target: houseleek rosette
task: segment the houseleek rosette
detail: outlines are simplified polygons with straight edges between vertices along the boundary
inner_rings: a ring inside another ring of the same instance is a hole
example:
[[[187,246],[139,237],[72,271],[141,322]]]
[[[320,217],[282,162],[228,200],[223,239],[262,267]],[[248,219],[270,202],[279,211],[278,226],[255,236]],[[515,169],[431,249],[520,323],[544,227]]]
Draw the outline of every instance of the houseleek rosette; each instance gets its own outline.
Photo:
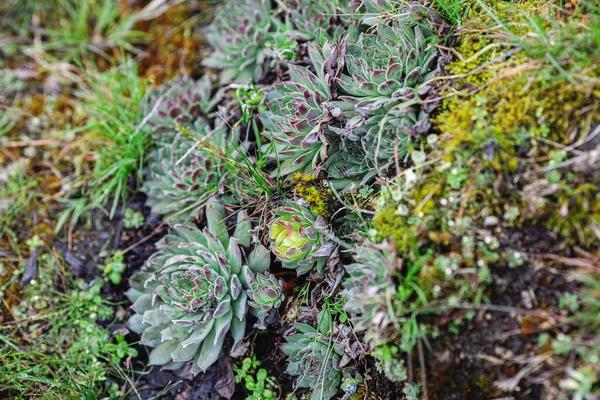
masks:
[[[181,133],[177,133],[171,137],[168,143],[154,151],[150,156],[148,167],[146,174],[146,179],[141,189],[148,196],[147,205],[151,207],[153,213],[162,215],[177,214],[177,220],[182,221],[191,217],[197,217],[203,209],[198,205],[202,199],[206,199],[211,192],[215,192],[222,173],[219,167],[204,154],[197,141],[189,138]]]
[[[393,322],[390,318],[388,307],[388,300],[396,296],[396,287],[393,276],[400,262],[397,258],[397,254],[394,246],[387,242],[376,244],[365,242],[354,247],[354,262],[344,266],[347,273],[348,279],[344,281],[344,289],[342,293],[345,300],[344,310],[351,315],[355,331],[366,332],[365,337],[367,341],[379,342],[386,339],[386,332],[393,326]]]
[[[327,159],[327,145],[329,141],[327,135],[333,134],[328,128],[329,121],[333,118],[324,107],[330,97],[329,90],[322,76],[314,74],[306,68],[294,66],[290,66],[290,73],[291,81],[282,83],[276,84],[274,90],[267,95],[269,111],[262,113],[260,117],[266,129],[264,134],[275,143],[274,152],[269,156],[280,161],[276,174],[284,176],[297,172],[309,172],[316,169],[322,160]]]
[[[149,116],[148,125],[151,129],[153,139],[159,141],[165,137],[175,133],[181,128],[200,133],[204,129],[203,125],[207,125],[207,119],[222,96],[218,93],[213,93],[211,80],[208,74],[201,79],[197,81],[185,76],[175,81],[164,84],[151,95],[147,112]]]
[[[285,298],[282,286],[283,282],[279,280],[272,274],[268,272],[254,274],[246,267],[245,273],[249,288],[246,292],[248,296],[248,303],[253,313],[259,320],[256,326],[261,329],[266,329],[265,319],[268,315],[270,311],[279,308]]]
[[[192,374],[207,370],[219,357],[227,332],[231,333],[233,340],[233,351],[238,346],[244,335],[248,306],[245,288],[240,278],[243,267],[263,272],[269,266],[269,258],[250,256],[246,267],[237,237],[229,237],[224,221],[225,217],[223,207],[212,200],[207,209],[208,227],[201,231],[194,227],[178,225],[158,245],[159,251],[151,256],[140,272],[130,279],[131,287],[127,293],[128,298],[134,303],[132,307],[135,313],[128,322],[129,329],[141,335],[141,343],[152,348],[149,359],[150,365],[160,365],[167,369],[176,370],[191,362]],[[239,232],[249,229],[246,222],[242,222]]]
[[[235,145],[239,130],[233,130],[224,123],[217,121],[214,129],[205,121],[197,125],[195,133],[187,132],[178,132],[163,136],[161,145],[150,154],[148,166],[145,172],[145,181],[141,189],[148,196],[147,205],[151,207],[153,213],[169,216],[172,221],[184,222],[202,215],[204,204],[211,195],[219,193],[231,204],[231,198],[245,189],[245,181],[234,184],[235,177],[228,174],[223,164],[225,156],[230,160],[239,159],[240,155]]]
[[[326,42],[322,47],[309,46],[308,50],[315,72],[300,66],[289,66],[290,81],[277,84],[267,96],[269,111],[261,113],[260,117],[265,129],[264,135],[273,142],[264,146],[265,154],[278,162],[278,167],[273,173],[282,178],[297,172],[316,174],[324,169],[332,180],[331,184],[339,191],[345,191],[353,188],[357,180],[367,180],[374,175],[365,158],[365,150],[359,145],[342,143],[342,137],[346,134],[344,110],[348,113],[354,106],[353,100],[345,101],[334,101],[331,87],[337,85],[336,71],[326,65],[340,61],[336,55],[345,43],[341,42],[333,44]]]
[[[340,362],[344,354],[344,346],[338,343],[331,336],[330,330],[323,323],[318,330],[306,323],[298,323],[293,326],[297,332],[287,337],[287,342],[281,346],[281,351],[289,357],[287,372],[291,375],[297,376],[296,382],[298,387],[308,388],[312,389],[311,400],[328,399],[334,396],[338,391],[341,383],[342,373]]]
[[[313,0],[286,0],[285,4],[288,11],[287,19],[290,20],[294,29],[287,33],[298,40],[309,41],[322,45],[327,41],[333,42],[338,40],[345,31],[347,26],[352,24],[355,19],[353,7],[350,4],[352,0],[331,0],[327,1]]]
[[[321,216],[315,216],[308,207],[301,203],[289,202],[274,210],[269,232],[271,250],[282,263],[285,268],[295,269],[299,275],[307,273],[315,266],[318,275],[324,275],[326,265],[331,256],[336,252],[337,246],[332,239],[325,219]]]
[[[207,39],[213,50],[212,54],[202,62],[204,66],[221,70],[221,82],[227,82],[232,81],[246,83],[251,79],[258,79],[262,72],[262,65],[265,60],[265,50],[268,42],[273,40],[273,33],[277,22],[271,16],[271,2],[267,0],[235,0],[223,5],[219,10],[214,20],[208,28],[206,34]]]

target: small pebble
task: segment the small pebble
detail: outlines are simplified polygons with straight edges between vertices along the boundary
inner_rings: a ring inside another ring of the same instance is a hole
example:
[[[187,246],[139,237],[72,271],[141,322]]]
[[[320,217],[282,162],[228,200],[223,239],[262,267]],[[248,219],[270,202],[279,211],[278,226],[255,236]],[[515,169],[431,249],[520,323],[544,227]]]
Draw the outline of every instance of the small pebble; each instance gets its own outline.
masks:
[[[487,216],[484,221],[484,225],[487,226],[494,226],[499,224],[499,220],[497,217],[493,216]]]

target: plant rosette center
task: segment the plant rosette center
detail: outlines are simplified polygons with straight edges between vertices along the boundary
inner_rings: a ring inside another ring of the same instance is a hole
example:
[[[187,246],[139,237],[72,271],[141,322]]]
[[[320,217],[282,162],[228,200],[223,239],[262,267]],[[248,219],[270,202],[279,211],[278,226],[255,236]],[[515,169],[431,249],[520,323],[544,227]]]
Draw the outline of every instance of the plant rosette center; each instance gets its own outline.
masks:
[[[316,236],[314,230],[315,229],[303,227],[299,218],[293,215],[289,221],[276,220],[270,230],[270,237],[273,242],[273,252],[281,259],[287,261],[294,261],[302,258],[310,248]]]

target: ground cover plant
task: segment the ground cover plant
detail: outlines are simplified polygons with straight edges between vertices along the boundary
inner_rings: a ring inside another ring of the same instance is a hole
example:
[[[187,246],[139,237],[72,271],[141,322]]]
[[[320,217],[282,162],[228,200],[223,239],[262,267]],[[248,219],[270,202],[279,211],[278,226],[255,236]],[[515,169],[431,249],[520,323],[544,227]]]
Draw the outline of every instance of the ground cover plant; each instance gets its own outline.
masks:
[[[52,0],[45,2],[10,0],[0,5],[0,394],[0,398],[167,399],[600,399],[600,6],[594,0],[523,0],[519,1],[461,0],[409,1],[383,0],[185,0]]]

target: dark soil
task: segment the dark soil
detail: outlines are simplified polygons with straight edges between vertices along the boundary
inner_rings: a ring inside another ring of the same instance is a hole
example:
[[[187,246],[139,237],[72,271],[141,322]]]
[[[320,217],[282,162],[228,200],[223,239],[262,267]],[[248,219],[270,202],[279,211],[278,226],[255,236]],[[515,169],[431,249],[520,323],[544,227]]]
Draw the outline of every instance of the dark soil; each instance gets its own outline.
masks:
[[[525,360],[540,354],[536,334],[546,331],[560,330],[563,316],[557,309],[563,293],[575,291],[577,284],[565,278],[564,271],[559,275],[541,265],[528,262],[518,267],[497,266],[492,269],[493,283],[487,294],[490,305],[482,304],[472,321],[465,321],[457,335],[442,328],[440,340],[430,342],[432,346],[427,356],[427,370],[428,394],[430,399],[459,400],[495,399],[510,396],[515,399],[544,399],[544,381],[552,375],[551,367],[542,362],[519,380],[515,377],[514,392],[504,392],[498,388],[498,384],[512,378],[529,365]],[[542,229],[530,228],[503,233],[504,245],[509,241],[512,249],[519,249],[525,254],[536,254],[555,251],[559,254],[554,235]],[[448,322],[454,317],[460,317],[465,313],[458,311],[455,316],[449,316]]]

